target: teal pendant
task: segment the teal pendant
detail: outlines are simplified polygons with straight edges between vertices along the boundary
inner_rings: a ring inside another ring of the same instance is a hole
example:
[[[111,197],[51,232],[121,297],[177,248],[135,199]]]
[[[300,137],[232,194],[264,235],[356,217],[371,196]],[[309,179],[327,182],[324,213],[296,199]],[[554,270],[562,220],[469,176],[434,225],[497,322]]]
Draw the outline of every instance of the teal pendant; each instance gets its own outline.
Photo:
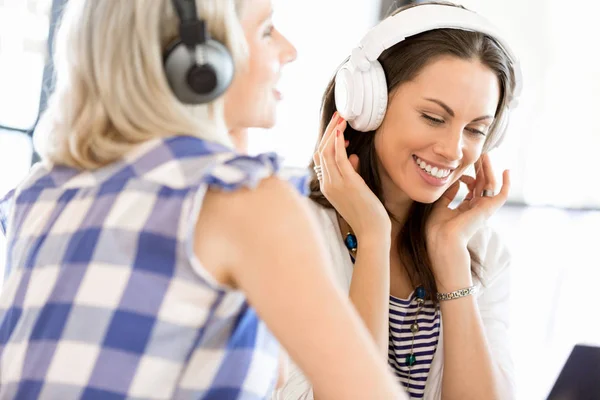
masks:
[[[413,352],[412,354],[407,355],[406,360],[406,365],[410,367],[412,367],[416,362],[416,357]]]
[[[357,239],[355,235],[351,233],[347,233],[346,238],[345,236],[344,242],[346,246],[349,250],[353,252],[357,250]]]

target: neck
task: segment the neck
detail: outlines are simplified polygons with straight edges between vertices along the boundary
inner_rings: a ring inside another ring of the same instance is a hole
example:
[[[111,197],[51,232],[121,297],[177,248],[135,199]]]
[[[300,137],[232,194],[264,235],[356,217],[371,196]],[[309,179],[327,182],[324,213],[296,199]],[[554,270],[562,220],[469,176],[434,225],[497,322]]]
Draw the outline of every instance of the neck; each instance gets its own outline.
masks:
[[[229,131],[229,134],[233,142],[236,149],[239,153],[246,154],[248,151],[248,128],[234,128]]]
[[[392,232],[397,233],[405,223],[414,201],[394,184],[386,173],[384,172],[380,174],[384,204],[386,208],[392,215]]]

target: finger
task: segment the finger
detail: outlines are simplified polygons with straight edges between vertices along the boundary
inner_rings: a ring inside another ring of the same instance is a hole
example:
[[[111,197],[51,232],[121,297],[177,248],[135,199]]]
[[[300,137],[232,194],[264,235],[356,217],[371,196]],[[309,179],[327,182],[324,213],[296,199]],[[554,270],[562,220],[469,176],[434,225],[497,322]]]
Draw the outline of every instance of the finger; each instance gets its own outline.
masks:
[[[461,181],[466,184],[469,188],[474,187],[476,181],[475,178],[472,177],[468,175],[463,175],[458,179]]]
[[[353,166],[350,162],[348,158],[345,146],[342,145],[343,140],[343,136],[342,132],[339,128],[336,133],[335,140],[335,159],[336,163],[341,175],[345,179],[349,179],[356,175],[356,171]]]
[[[323,148],[325,147],[325,144],[329,139],[335,131],[336,126],[343,120],[337,111],[335,111],[324,133],[318,148],[318,152],[321,153]]]
[[[336,131],[328,140],[323,150],[321,160],[322,160],[322,164],[327,171],[330,184],[331,183],[338,183],[343,177],[336,158],[336,146],[339,146],[339,140],[337,140],[340,131],[337,128]],[[345,152],[345,148],[343,151]]]
[[[460,186],[460,182],[456,181],[447,189],[437,203],[441,207],[445,207],[447,208],[452,202],[455,198],[459,190]]]
[[[503,201],[503,205],[508,199],[511,185],[510,172],[509,170],[505,170],[503,173],[502,178],[502,186],[500,192],[494,197],[500,197]]]
[[[464,232],[467,237],[471,237],[485,222],[488,219],[506,203],[510,189],[510,174],[507,169],[503,174],[503,182],[501,190],[499,194],[493,197],[482,199],[478,202],[476,206],[459,215],[456,222],[466,227]]]
[[[464,207],[466,201],[468,203],[472,198],[473,200],[473,194],[475,189],[476,183],[476,179],[468,175],[463,175],[458,179],[462,182],[466,184],[468,191],[465,197],[461,203],[458,208],[461,209]]]
[[[346,121],[341,117],[336,110],[328,127],[328,132],[323,138],[320,144],[318,152],[319,152],[319,164],[323,166],[323,159],[329,156],[333,156],[335,151],[334,146],[335,133],[337,129],[342,128],[345,130],[346,125]],[[329,168],[328,173],[333,172]],[[332,177],[329,174],[328,178]]]
[[[359,157],[355,154],[353,154],[349,156],[348,159],[354,170],[358,173],[359,173]]]
[[[483,167],[483,171],[485,179],[485,184],[483,188],[485,190],[490,190],[495,193],[496,189],[496,180],[493,169],[490,156],[486,153],[482,163]]]
[[[472,193],[475,188],[476,184],[476,179],[472,177],[467,175],[464,175],[459,178],[459,180],[464,183],[465,183],[470,193]]]
[[[477,162],[475,166],[476,172],[476,184],[473,193],[473,197],[476,198],[481,197],[482,193],[485,183],[485,176],[483,170],[482,164],[482,160],[483,156]]]

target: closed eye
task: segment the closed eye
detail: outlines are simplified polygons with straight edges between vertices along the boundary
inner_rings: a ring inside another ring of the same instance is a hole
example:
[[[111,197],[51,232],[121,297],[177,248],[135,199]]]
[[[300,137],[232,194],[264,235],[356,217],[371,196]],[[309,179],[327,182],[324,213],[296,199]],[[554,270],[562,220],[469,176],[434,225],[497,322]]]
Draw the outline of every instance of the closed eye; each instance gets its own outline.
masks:
[[[265,30],[263,36],[264,37],[271,37],[273,33],[274,29],[274,25],[269,25]]]
[[[479,135],[486,136],[486,133],[480,130],[472,128],[464,128],[467,130],[472,133]]]
[[[420,115],[431,124],[436,126],[439,125],[443,124],[445,121],[441,119],[435,118],[427,114],[423,113]]]
[[[421,116],[430,124],[434,126],[438,126],[443,124],[446,122],[442,119],[436,118],[422,112]],[[472,128],[466,128],[464,129],[473,134],[484,136],[486,136],[486,133],[478,129]]]

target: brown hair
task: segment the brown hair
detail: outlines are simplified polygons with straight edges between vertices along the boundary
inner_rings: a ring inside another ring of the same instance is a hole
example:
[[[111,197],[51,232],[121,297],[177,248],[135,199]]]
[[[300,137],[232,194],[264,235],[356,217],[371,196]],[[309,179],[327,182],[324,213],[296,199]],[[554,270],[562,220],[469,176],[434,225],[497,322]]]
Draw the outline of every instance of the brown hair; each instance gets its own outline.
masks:
[[[403,83],[410,81],[427,65],[442,56],[452,56],[468,60],[477,59],[492,70],[498,78],[501,92],[494,123],[491,127],[484,146],[484,152],[497,135],[503,135],[502,129],[507,125],[501,120],[506,118],[506,106],[514,89],[514,72],[510,64],[508,56],[494,39],[481,33],[452,29],[437,29],[413,36],[397,44],[383,52],[379,59],[386,77],[388,92],[390,94]],[[425,225],[434,205],[414,202],[397,239],[397,250],[413,286],[420,284],[425,288],[429,298],[436,302],[437,289],[425,240]],[[358,172],[375,195],[385,204],[379,175],[376,150],[374,145],[375,131],[367,132],[358,132],[348,125],[345,132],[345,139],[349,141],[347,149],[348,154],[356,154],[360,160]],[[324,94],[321,110],[320,140],[336,109],[334,97],[335,79],[331,80]],[[310,186],[312,200],[327,208],[334,208],[321,192],[317,177],[313,176]],[[473,273],[479,277],[481,262],[474,252],[470,250]],[[451,3],[441,2],[426,2],[421,4],[436,4],[459,7]],[[419,5],[415,4],[398,9],[394,14]]]

